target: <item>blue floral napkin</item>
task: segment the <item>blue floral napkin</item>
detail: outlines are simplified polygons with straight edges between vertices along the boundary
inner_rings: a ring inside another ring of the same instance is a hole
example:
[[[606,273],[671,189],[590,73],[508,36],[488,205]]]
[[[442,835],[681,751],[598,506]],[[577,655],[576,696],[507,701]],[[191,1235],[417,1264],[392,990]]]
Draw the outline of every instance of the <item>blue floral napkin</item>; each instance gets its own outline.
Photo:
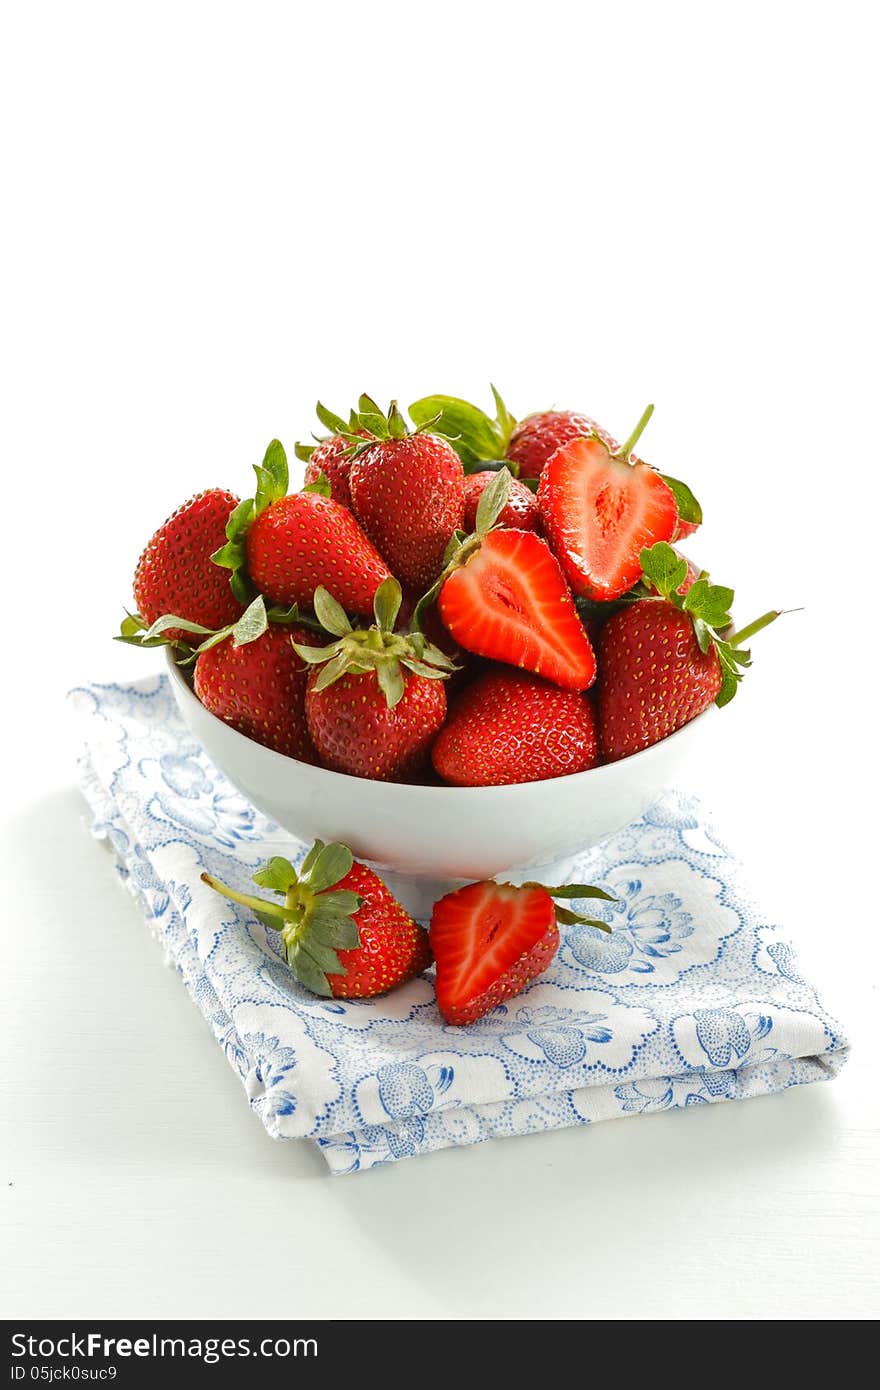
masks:
[[[431,977],[419,978],[383,999],[346,1002],[321,1000],[298,986],[279,957],[276,934],[199,882],[203,868],[246,890],[253,869],[271,853],[300,858],[305,849],[251,807],[214,767],[183,725],[164,676],[130,686],[94,685],[71,692],[83,726],[82,786],[94,816],[93,833],[111,846],[117,869],[207,1021],[271,1136],[317,1142],[333,1173],[340,1174],[444,1147],[663,1110],[755,1096],[836,1075],[847,1055],[847,1041],[798,970],[791,946],[756,910],[740,887],[738,866],[691,799],[667,793],[640,819],[581,857],[574,877],[604,886],[620,900],[601,907],[615,928],[610,937],[590,927],[568,928],[553,966],[519,996],[467,1029],[447,1027],[437,1011]]]

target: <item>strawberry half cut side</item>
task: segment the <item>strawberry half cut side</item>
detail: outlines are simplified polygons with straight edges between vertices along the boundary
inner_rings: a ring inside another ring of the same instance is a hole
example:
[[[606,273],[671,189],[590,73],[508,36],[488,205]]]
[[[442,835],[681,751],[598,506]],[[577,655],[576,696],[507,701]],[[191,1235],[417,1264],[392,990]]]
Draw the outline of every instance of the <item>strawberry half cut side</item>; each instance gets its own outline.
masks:
[[[531,671],[567,690],[582,691],[590,687],[596,677],[596,658],[567,588],[559,564],[544,541],[532,532],[507,529],[491,531],[465,563],[449,575],[440,591],[438,605],[443,624],[460,645],[471,652]]]
[[[607,440],[597,435],[577,439],[560,447],[544,467],[537,495],[546,535],[575,594],[599,600],[613,600],[624,594],[641,577],[640,551],[658,541],[670,541],[676,534],[679,519],[675,494],[659,473],[644,463],[631,461],[631,452],[654,407],[648,407],[635,431],[619,450],[610,450]]]
[[[520,886],[483,880],[448,894],[435,904],[430,927],[430,941],[437,965],[436,988],[439,1011],[449,1024],[468,1025],[520,991],[549,965],[559,946],[559,923],[585,922],[608,932],[608,923],[585,917],[555,904],[553,896],[572,898],[595,897],[612,901],[612,896],[590,885],[570,885],[549,889],[533,882]]]

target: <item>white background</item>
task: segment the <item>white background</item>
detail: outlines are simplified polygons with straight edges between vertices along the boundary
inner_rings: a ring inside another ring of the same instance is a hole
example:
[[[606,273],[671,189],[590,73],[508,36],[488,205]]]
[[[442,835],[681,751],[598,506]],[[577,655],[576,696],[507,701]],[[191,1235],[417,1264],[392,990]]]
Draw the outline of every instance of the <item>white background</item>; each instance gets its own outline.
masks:
[[[2,1202],[7,1316],[121,1316],[866,1317],[878,1312],[877,667],[876,37],[870,4],[479,4],[98,4],[9,6],[0,40],[4,657]],[[749,1103],[483,1145],[332,1182],[310,1147],[269,1142],[201,1020],[81,826],[63,692],[81,680],[138,677],[157,661],[111,643],[140,546],[175,504],[205,485],[244,490],[268,439],[307,437],[317,395],[339,410],[361,390],[405,400],[438,389],[487,400],[490,377],[518,415],[553,404],[585,409],[620,435],[655,400],[644,456],[696,488],[709,518],[690,548],[721,582],[735,583],[742,617],[776,604],[806,607],[755,641],[756,666],[719,725],[714,756],[696,778],[852,1035],[855,1056],[837,1083]]]

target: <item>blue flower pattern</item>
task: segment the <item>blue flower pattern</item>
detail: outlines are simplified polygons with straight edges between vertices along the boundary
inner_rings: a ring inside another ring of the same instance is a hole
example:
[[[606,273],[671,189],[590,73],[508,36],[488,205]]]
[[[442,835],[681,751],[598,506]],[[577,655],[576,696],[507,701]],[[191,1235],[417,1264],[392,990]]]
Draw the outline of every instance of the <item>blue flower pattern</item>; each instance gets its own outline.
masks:
[[[452,1145],[764,1094],[833,1075],[846,1060],[847,1042],[797,968],[791,946],[756,910],[740,885],[739,868],[693,799],[667,792],[643,817],[580,858],[571,877],[604,885],[618,901],[589,909],[614,925],[612,936],[584,927],[568,928],[553,967],[526,990],[465,1031],[445,1026],[436,1009],[431,978],[422,977],[382,1000],[322,1001],[304,991],[280,963],[276,937],[248,914],[203,889],[198,876],[206,868],[244,889],[256,865],[273,852],[301,858],[304,850],[247,803],[207,759],[180,721],[167,681],[159,676],[132,686],[88,686],[71,693],[86,731],[80,783],[93,811],[93,833],[107,841],[122,879],[141,905],[152,930],[202,1012],[270,1135],[314,1140],[334,1173],[345,1173]]]

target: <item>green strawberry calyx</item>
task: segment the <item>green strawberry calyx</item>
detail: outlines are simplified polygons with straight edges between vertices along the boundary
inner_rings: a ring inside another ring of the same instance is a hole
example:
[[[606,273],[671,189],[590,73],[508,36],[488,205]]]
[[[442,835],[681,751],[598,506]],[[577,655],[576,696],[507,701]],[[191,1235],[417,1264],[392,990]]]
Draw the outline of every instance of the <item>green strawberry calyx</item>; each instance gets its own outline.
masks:
[[[294,448],[295,455],[300,461],[308,463],[318,445],[326,442],[330,439],[341,435],[347,438],[357,433],[357,412],[352,410],[347,421],[328,409],[319,401],[316,406],[316,413],[327,434],[312,434],[313,443],[296,442]]]
[[[491,480],[483,489],[477,506],[474,531],[469,535],[461,530],[456,530],[450,539],[443,557],[443,568],[439,576],[417,603],[413,616],[413,626],[421,632],[425,611],[436,599],[445,582],[454,571],[466,563],[480,547],[484,539],[495,526],[508,501],[512,475],[507,467],[503,466],[495,472]]]
[[[387,578],[377,589],[374,600],[375,624],[367,629],[354,628],[342,607],[325,588],[319,586],[314,595],[314,608],[317,619],[337,640],[324,647],[308,647],[294,642],[295,651],[309,665],[322,667],[311,688],[316,692],[322,691],[346,674],[363,675],[374,673],[390,710],[402,699],[406,689],[405,671],[431,679],[446,679],[457,669],[449,657],[426,639],[420,630],[396,632],[395,628],[403,593],[396,578]]]
[[[246,539],[251,523],[267,508],[287,495],[289,490],[289,468],[286,453],[280,441],[274,438],[266,449],[262,463],[253,465],[256,476],[255,496],[243,500],[234,508],[227,522],[225,544],[212,554],[211,560],[216,564],[231,571],[230,583],[234,596],[243,604],[249,603],[255,594],[247,573]],[[314,493],[329,499],[331,491],[329,481],[322,473],[316,480],[300,490],[305,493]]]
[[[253,882],[277,895],[278,902],[238,891],[204,871],[201,880],[220,895],[251,910],[263,925],[280,933],[284,960],[297,980],[317,996],[332,997],[328,975],[346,976],[347,971],[336,952],[340,950],[354,950],[362,946],[356,917],[363,900],[357,893],[337,887],[351,870],[354,860],[351,851],[344,845],[316,840],[298,872],[287,858],[275,856],[253,874]]]
[[[719,657],[722,681],[714,703],[721,708],[735,696],[745,668],[751,665],[750,652],[741,645],[788,610],[771,610],[737,632],[731,633],[732,620],[730,611],[734,597],[733,589],[710,583],[708,575],[701,574],[684,596],[677,591],[687,577],[687,562],[666,542],[659,542],[641,551],[640,558],[645,583],[651,587],[659,598],[671,604],[691,619],[700,652],[707,653],[713,645]],[[654,601],[650,595],[640,601]]]
[[[341,437],[348,445],[342,454],[356,457],[379,443],[407,438],[422,433],[441,433],[436,427],[436,419],[432,418],[424,420],[411,429],[396,400],[391,401],[388,411],[384,412],[372,397],[363,393],[359,398],[357,408],[351,410],[347,420],[329,410],[319,401],[316,406],[316,412],[320,421],[330,433],[324,436],[313,436],[319,444],[332,437]],[[309,460],[315,446],[296,444],[297,457],[304,461]]]
[[[114,640],[144,648],[167,646],[173,647],[176,664],[183,666],[192,664],[200,653],[228,639],[237,647],[249,644],[263,635],[270,625],[285,626],[295,624],[320,632],[326,631],[314,617],[301,612],[296,604],[287,609],[276,606],[267,608],[263,596],[259,594],[234,623],[219,629],[212,629],[172,614],[162,615],[150,626],[140,614],[127,613]],[[183,640],[177,636],[180,631],[188,635]]]
[[[523,889],[540,890],[546,893],[553,899],[579,900],[587,898],[599,899],[613,903],[619,901],[615,896],[594,885],[580,884],[567,884],[559,886],[549,886],[533,881],[528,881],[518,886]],[[612,932],[612,926],[605,920],[584,915],[554,902],[554,906],[557,922],[563,925],[588,925],[608,933]],[[513,888],[517,885],[506,885]]]
[[[409,406],[409,415],[418,426],[427,427],[446,438],[460,457],[466,474],[477,471],[487,462],[494,462],[504,459],[516,421],[508,409],[496,388],[493,384],[491,388],[496,408],[494,419],[481,409],[466,400],[443,394],[432,394],[419,399]],[[510,461],[506,464],[512,472],[518,473],[518,466]]]

